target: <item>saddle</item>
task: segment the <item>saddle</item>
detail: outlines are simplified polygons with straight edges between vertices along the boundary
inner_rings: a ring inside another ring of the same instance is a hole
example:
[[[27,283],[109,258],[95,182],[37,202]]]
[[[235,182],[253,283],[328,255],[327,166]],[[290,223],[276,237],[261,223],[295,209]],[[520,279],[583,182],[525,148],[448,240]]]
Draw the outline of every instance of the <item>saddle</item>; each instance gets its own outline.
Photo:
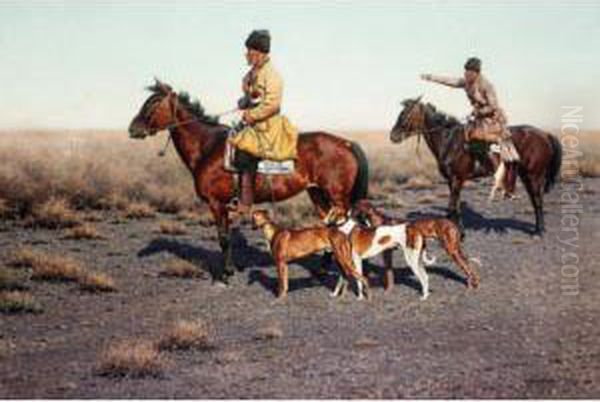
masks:
[[[258,162],[257,173],[267,175],[289,175],[295,173],[295,161],[291,160],[279,161],[263,159]],[[224,166],[225,170],[234,173],[238,173],[239,171],[234,164],[236,148],[228,142],[226,142],[224,160]]]

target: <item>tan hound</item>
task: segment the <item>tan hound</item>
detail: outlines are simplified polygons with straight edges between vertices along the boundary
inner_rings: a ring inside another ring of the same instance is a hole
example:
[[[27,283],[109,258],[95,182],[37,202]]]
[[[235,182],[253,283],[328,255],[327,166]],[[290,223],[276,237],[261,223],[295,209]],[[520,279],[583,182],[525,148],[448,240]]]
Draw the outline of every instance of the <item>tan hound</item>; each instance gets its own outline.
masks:
[[[280,227],[271,221],[266,210],[257,210],[252,215],[254,228],[262,229],[269,246],[277,268],[278,278],[278,298],[286,297],[288,290],[288,262],[322,251],[332,251],[345,277],[356,279],[359,289],[359,299],[364,295],[368,297],[366,290],[368,283],[362,274],[353,265],[350,244],[346,236],[334,228],[322,226],[302,229],[289,229]],[[363,284],[366,289],[363,291]]]
[[[399,246],[403,249],[406,262],[422,286],[422,299],[426,299],[429,294],[428,277],[423,264],[432,264],[434,259],[428,259],[425,254],[426,240],[434,238],[438,239],[448,254],[453,260],[467,275],[467,286],[475,288],[479,285],[479,276],[469,265],[462,251],[460,244],[460,232],[457,226],[451,221],[445,218],[437,219],[423,219],[412,222],[402,221],[394,223],[377,211],[368,203],[363,201],[357,205],[357,212],[364,214],[371,227],[365,227],[359,224],[353,216],[356,212],[349,215],[339,208],[333,207],[325,219],[326,223],[338,225],[338,229],[349,236],[353,251],[354,264],[358,272],[362,275],[362,260]],[[344,279],[340,278],[336,291],[343,291]]]

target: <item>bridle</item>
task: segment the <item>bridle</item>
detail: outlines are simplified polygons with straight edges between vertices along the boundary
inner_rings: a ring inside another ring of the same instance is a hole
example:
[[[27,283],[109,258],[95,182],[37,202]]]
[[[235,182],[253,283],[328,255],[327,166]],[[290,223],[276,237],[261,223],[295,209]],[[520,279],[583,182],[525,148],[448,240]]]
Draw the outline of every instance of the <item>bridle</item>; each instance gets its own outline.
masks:
[[[171,130],[194,122],[198,122],[199,118],[193,117],[182,121],[178,121],[177,114],[179,103],[179,97],[175,92],[171,91],[167,94],[167,97],[175,99],[170,104],[170,111],[173,122],[156,131],[161,131],[165,130],[169,132],[166,142],[162,149],[158,152],[158,156],[162,157],[165,156],[167,148],[172,140]],[[214,115],[218,118],[237,112],[240,108],[236,107],[227,111]],[[162,101],[163,100],[154,104],[150,114],[151,121],[156,110]]]

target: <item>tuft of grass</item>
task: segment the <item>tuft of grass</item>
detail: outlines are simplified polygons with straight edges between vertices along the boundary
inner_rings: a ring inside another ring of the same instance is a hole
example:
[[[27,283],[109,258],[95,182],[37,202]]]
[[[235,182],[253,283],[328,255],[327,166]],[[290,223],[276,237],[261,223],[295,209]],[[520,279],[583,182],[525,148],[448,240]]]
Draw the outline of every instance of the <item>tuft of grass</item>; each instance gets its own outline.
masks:
[[[162,270],[158,275],[165,277],[188,278],[201,278],[205,276],[204,272],[190,262],[180,258],[174,258],[167,261],[164,265]]]
[[[100,375],[116,377],[156,377],[162,374],[166,366],[166,361],[155,343],[146,340],[134,339],[125,339],[127,340],[116,341],[108,345],[100,354],[98,372]]]
[[[58,229],[72,227],[80,223],[82,218],[72,209],[68,200],[64,198],[50,198],[50,199],[34,207],[32,213],[27,222],[28,226],[45,228],[50,229]]]
[[[70,282],[79,281],[81,277],[85,274],[85,270],[81,263],[69,257],[65,257],[56,255],[44,254],[40,254],[39,258],[37,258],[32,266],[32,272],[31,279],[45,281]]]
[[[184,235],[188,233],[186,227],[182,223],[174,221],[161,221],[159,224],[159,232],[163,234],[170,235]]]
[[[43,310],[30,293],[19,291],[2,291],[0,294],[0,312],[8,314],[29,313],[41,313]]]
[[[43,254],[27,246],[23,246],[16,249],[11,252],[8,261],[8,265],[15,267],[28,268],[32,268],[35,263]]]
[[[419,176],[413,176],[408,179],[404,185],[404,189],[415,190],[422,190],[433,189],[435,186],[435,184],[429,177]]]
[[[117,288],[113,279],[108,275],[103,273],[99,273],[91,272],[80,276],[78,280],[81,290],[94,293],[105,292],[115,292]]]
[[[78,240],[95,240],[104,238],[91,223],[84,223],[69,229],[68,229],[63,238],[65,239]]]
[[[272,323],[258,329],[256,333],[255,339],[260,340],[272,340],[282,338],[284,334],[280,327],[277,325]]]
[[[213,348],[214,342],[214,332],[212,328],[207,322],[200,320],[191,321],[183,320],[178,320],[165,329],[158,342],[159,350],[175,350],[196,349],[207,350]]]
[[[434,195],[430,194],[426,194],[422,196],[421,196],[416,200],[417,204],[430,204],[435,203],[436,199],[436,198]]]
[[[129,219],[137,219],[152,218],[156,216],[155,210],[152,206],[145,202],[135,202],[128,204],[124,211],[124,216]]]
[[[16,273],[5,268],[0,268],[0,291],[4,291],[23,290],[27,289],[27,287],[23,282],[23,278],[21,275],[17,275]]]

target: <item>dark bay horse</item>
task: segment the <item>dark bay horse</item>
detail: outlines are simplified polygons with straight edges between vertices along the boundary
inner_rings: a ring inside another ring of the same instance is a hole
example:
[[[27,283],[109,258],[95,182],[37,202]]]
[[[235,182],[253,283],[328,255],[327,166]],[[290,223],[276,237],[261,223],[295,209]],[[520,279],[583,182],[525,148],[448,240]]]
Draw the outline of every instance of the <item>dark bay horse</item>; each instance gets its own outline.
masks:
[[[198,102],[191,102],[186,94],[178,94],[167,85],[158,81],[148,89],[152,92],[129,126],[130,137],[141,139],[167,129],[180,158],[192,175],[198,197],[207,203],[217,225],[219,242],[223,255],[223,264],[213,271],[213,279],[223,281],[234,273],[230,242],[229,218],[226,206],[235,195],[235,175],[224,169],[225,144],[229,127],[219,124],[216,119],[206,115]],[[306,190],[319,213],[323,217],[333,205],[348,209],[357,201],[366,197],[368,190],[368,162],[362,149],[358,144],[324,132],[310,132],[299,135],[295,174],[288,175],[274,175],[270,181],[261,174],[257,174],[255,185],[255,203],[283,201]]]
[[[433,105],[420,102],[420,98],[404,100],[403,108],[390,134],[391,141],[398,143],[414,135],[422,134],[427,144],[437,161],[439,172],[448,182],[450,190],[449,215],[462,227],[462,219],[460,207],[460,195],[464,182],[470,179],[492,175],[498,161],[487,161],[485,170],[478,175],[474,174],[475,156],[465,148],[464,126],[457,119],[437,110]],[[515,146],[521,158],[516,170],[526,189],[535,212],[535,234],[541,235],[544,231],[543,193],[549,191],[556,184],[562,161],[562,148],[558,139],[549,133],[528,125],[509,126]]]

